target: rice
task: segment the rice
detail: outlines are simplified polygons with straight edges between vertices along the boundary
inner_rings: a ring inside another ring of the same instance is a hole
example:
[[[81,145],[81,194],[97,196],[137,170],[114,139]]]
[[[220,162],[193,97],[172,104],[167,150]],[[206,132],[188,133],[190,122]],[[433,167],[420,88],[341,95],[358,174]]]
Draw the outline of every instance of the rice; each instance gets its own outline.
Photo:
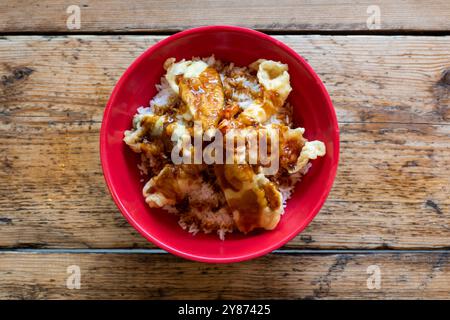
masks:
[[[158,106],[166,107],[170,105],[172,101],[177,99],[177,96],[170,87],[168,82],[167,81],[163,76],[161,79],[161,83],[160,85],[156,85],[157,93],[153,98],[150,103],[151,108]]]
[[[216,231],[220,239],[224,240],[227,232],[230,233],[234,231],[234,222],[229,212],[224,207],[216,212],[212,212],[211,210],[201,210],[195,209],[188,211],[190,212],[180,214],[174,207],[168,207],[170,213],[176,213],[180,215],[178,223],[183,229],[194,235],[201,231],[207,234]]]
[[[194,189],[190,192],[188,197],[192,203],[196,203],[208,204],[211,206],[217,206],[219,203],[219,193],[218,193],[213,189],[212,185],[206,183],[202,183],[200,187],[201,188]]]
[[[148,170],[146,165],[141,162],[141,163],[137,165],[138,168],[141,175],[146,175],[148,174]]]
[[[172,214],[178,214],[179,212],[177,208],[173,206],[167,205],[166,205],[161,208]]]
[[[142,106],[138,108],[137,111],[138,114],[152,114],[152,109],[149,107],[144,107]]]
[[[289,176],[289,180],[287,182],[279,184],[279,190],[282,194],[283,208],[286,208],[287,204],[287,202],[292,196],[294,192],[296,184],[301,180],[302,175],[300,171]]]
[[[234,228],[234,222],[230,213],[224,206],[225,204],[225,199],[222,193],[217,191],[210,183],[203,182],[201,183],[192,185],[189,192],[188,199],[190,207],[188,211],[185,212],[181,211],[174,206],[166,205],[161,207],[169,213],[178,215],[179,219],[178,223],[181,228],[194,235],[201,231],[205,233],[209,233],[216,231],[219,237],[223,240],[227,232],[233,232]],[[217,210],[218,206],[221,208]]]

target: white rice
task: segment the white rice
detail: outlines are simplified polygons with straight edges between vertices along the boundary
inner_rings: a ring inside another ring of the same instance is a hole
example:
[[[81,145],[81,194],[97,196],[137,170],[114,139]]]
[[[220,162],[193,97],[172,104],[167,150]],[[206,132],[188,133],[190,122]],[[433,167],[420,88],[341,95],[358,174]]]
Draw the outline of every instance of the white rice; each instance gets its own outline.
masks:
[[[203,61],[210,66],[211,66],[215,65],[217,60],[216,60],[214,55],[209,56],[211,57],[203,58],[202,61]]]
[[[161,84],[156,86],[158,93],[154,96],[150,102],[150,107],[162,107],[166,108],[170,107],[172,103],[170,102],[176,101],[177,97],[176,93],[174,92],[167,81],[165,77],[161,77]]]
[[[206,183],[202,183],[200,188],[195,189],[191,190],[188,197],[189,197],[190,203],[196,203],[207,204],[210,206],[217,206],[219,203],[219,193],[216,192],[210,184]]]
[[[138,114],[153,114],[153,112],[151,108],[149,107],[144,107],[142,106],[138,108],[137,111]]]
[[[289,182],[286,184],[279,185],[279,191],[281,192],[282,198],[282,202],[283,208],[286,208],[287,204],[287,202],[292,196],[294,192],[296,184],[301,180],[302,175],[300,172],[296,172],[298,173],[292,174],[289,178]]]

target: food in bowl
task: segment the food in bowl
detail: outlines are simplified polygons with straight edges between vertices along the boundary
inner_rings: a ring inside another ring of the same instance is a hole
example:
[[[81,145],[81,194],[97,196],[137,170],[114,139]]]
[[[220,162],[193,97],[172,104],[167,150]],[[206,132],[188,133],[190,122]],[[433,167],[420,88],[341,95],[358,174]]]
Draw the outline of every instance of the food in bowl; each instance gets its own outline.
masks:
[[[239,231],[245,233],[258,229],[272,230],[276,227],[295,185],[311,166],[310,160],[325,155],[325,145],[320,141],[308,141],[303,135],[305,130],[300,127],[295,128],[292,119],[292,106],[286,101],[291,91],[288,65],[277,61],[260,59],[245,67],[240,67],[218,60],[212,57],[177,61],[173,58],[168,58],[164,64],[165,73],[157,87],[158,92],[147,107],[139,107],[133,119],[133,128],[124,132],[124,142],[135,152],[141,154],[141,162],[138,167],[143,177],[143,195],[147,204],[153,208],[161,208],[178,215],[180,226],[194,234],[200,231],[207,233],[216,232],[222,240],[227,232]]]

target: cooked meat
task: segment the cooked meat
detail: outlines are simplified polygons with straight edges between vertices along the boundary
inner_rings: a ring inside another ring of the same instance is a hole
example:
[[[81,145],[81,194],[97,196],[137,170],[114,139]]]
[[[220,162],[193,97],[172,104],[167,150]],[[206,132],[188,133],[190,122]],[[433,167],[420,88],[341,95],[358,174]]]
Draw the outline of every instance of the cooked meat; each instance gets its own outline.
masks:
[[[233,218],[238,229],[242,232],[246,233],[258,228],[263,228],[269,230],[273,229],[278,223],[282,212],[282,198],[281,194],[273,183],[268,180],[263,174],[255,174],[252,167],[247,165],[228,164],[230,165],[216,165],[215,170],[218,181],[223,191],[228,204],[233,212]]]
[[[162,207],[166,205],[174,205],[184,199],[187,195],[190,189],[191,189],[196,185],[200,185],[202,182],[200,172],[203,166],[195,165],[179,165],[167,164],[158,175],[150,179],[144,187],[143,192],[145,198],[150,207]]]
[[[201,121],[203,130],[216,127],[224,107],[224,97],[222,83],[219,74],[215,69],[208,67],[197,77],[187,78],[179,75],[179,82],[178,84],[181,98],[184,103],[182,113],[190,113],[193,121]]]

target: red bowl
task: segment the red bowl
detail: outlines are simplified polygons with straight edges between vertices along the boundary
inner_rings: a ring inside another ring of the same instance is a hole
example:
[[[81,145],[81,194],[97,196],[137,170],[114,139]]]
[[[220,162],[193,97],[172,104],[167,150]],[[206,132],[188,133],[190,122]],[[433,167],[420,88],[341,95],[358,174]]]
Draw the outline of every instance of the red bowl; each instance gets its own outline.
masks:
[[[225,263],[243,261],[264,255],[284,245],[308,225],[321,208],[332,186],[338,165],[339,149],[339,132],[335,112],[328,94],[320,79],[309,65],[293,50],[281,42],[265,34],[249,29],[231,26],[211,26],[192,29],[178,33],[159,42],[148,49],[132,63],[120,79],[114,89],[105,110],[100,135],[100,147],[101,161],[105,178],[113,199],[124,216],[143,236],[161,248],[181,257],[198,261],[216,263]],[[181,229],[175,216],[164,211],[149,208],[142,194],[143,183],[136,167],[139,157],[128,148],[123,141],[124,131],[132,126],[132,118],[139,106],[148,106],[150,100],[156,93],[155,85],[164,73],[163,62],[170,57],[189,59],[194,56],[206,57],[213,54],[223,61],[233,62],[238,65],[246,65],[258,59],[262,58],[280,61],[289,65],[292,91],[288,99],[294,108],[294,120],[296,124],[306,128],[305,138],[322,140],[325,144],[327,151],[326,156],[313,161],[312,168],[297,186],[278,225],[274,230],[257,232],[246,235],[235,233],[226,235],[226,241],[221,241],[216,234],[199,234],[195,236]]]

